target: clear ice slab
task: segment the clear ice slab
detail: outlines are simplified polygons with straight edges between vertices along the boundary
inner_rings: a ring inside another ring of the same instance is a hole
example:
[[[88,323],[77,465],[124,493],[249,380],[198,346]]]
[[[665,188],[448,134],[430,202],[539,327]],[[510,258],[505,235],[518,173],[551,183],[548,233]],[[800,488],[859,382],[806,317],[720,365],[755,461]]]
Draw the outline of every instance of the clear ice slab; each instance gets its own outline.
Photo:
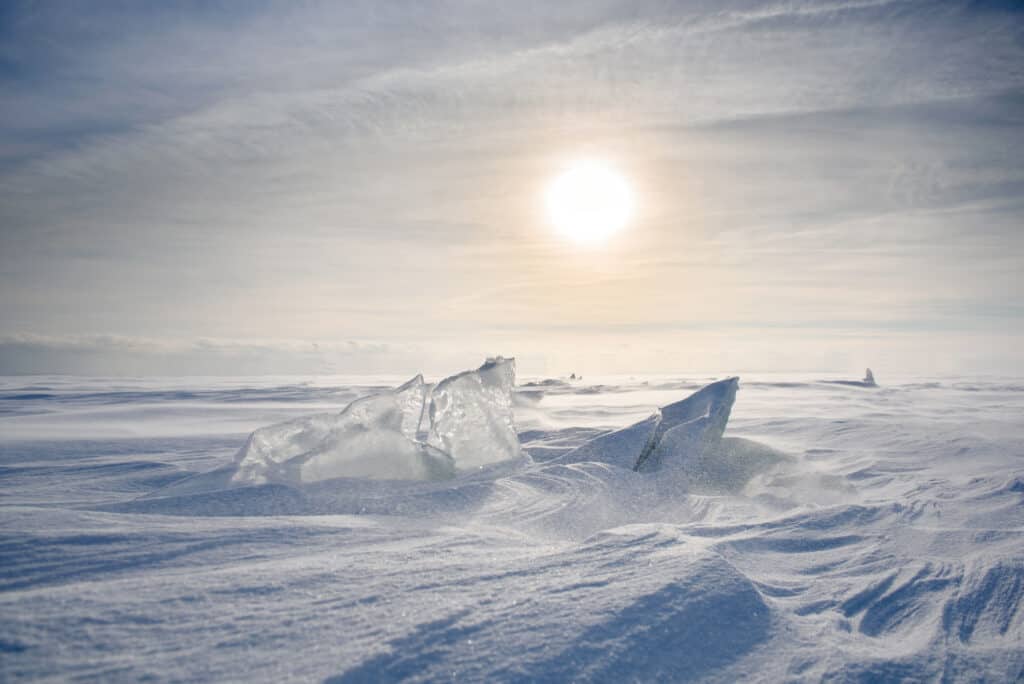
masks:
[[[682,400],[663,407],[648,418],[622,429],[597,437],[561,457],[562,462],[598,461],[641,472],[648,472],[665,469],[683,469],[702,460],[704,456],[718,451],[735,400],[739,378],[732,377],[708,385]]]
[[[491,358],[476,371],[468,371],[446,378],[432,388],[419,375],[398,388],[355,400],[338,414],[317,414],[261,428],[252,433],[236,458],[236,468],[230,482],[234,485],[264,484],[270,482],[305,484],[340,478],[423,480],[452,478],[458,470],[474,469],[490,463],[518,458],[521,454],[512,414],[512,393],[515,382],[515,359]]]
[[[458,470],[474,469],[490,463],[520,458],[521,449],[512,414],[513,391],[515,383],[515,370],[514,359],[488,359],[477,371],[467,371],[441,380],[430,394],[428,411],[429,427],[428,444],[452,456]]]

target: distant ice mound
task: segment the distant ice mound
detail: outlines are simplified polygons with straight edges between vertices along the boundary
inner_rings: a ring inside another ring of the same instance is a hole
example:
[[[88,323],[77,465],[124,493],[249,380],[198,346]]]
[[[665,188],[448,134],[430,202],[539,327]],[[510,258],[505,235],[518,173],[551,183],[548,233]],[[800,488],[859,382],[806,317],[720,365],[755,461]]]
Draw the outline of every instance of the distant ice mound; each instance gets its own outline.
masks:
[[[460,373],[431,386],[419,375],[395,389],[355,400],[338,414],[319,414],[261,428],[252,433],[236,458],[235,471],[230,481],[233,486],[273,483],[307,484],[340,478],[362,478],[396,480],[426,480],[452,478],[457,472],[520,457],[520,449],[512,415],[512,393],[515,382],[515,359],[489,359],[479,370]]]
[[[849,386],[870,388],[874,388],[878,387],[872,371],[869,367],[865,372],[865,376],[861,381],[851,380],[825,380],[821,382],[829,384],[844,385]]]

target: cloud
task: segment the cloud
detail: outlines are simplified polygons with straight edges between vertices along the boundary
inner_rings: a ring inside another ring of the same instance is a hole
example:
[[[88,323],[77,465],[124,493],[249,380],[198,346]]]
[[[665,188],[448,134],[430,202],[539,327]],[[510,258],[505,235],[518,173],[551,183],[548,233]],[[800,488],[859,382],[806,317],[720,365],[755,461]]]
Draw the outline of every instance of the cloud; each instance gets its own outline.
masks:
[[[614,325],[687,329],[698,326],[830,329],[857,320],[865,331],[895,324],[925,330],[1016,328],[1021,312],[1005,304],[1021,266],[1022,165],[1014,153],[1024,122],[1024,24],[1013,7],[981,4],[853,0],[846,2],[622,3],[582,2],[482,8],[472,3],[300,3],[204,6],[191,12],[145,6],[15,6],[0,37],[0,265],[0,316],[7,330],[51,331],[72,348],[38,340],[4,341],[5,368],[163,369],[375,368],[484,352],[513,352],[547,330],[551,346],[580,344],[564,328],[601,332]],[[582,255],[550,239],[535,200],[545,178],[580,151],[608,156],[632,178],[643,201],[636,226],[603,254]],[[340,340],[379,340],[388,350],[347,352]],[[326,341],[331,353],[280,341],[281,336]],[[79,336],[111,331],[127,336],[96,343]],[[177,338],[221,340],[208,349],[196,342],[159,346]],[[648,349],[663,342],[635,338]]]

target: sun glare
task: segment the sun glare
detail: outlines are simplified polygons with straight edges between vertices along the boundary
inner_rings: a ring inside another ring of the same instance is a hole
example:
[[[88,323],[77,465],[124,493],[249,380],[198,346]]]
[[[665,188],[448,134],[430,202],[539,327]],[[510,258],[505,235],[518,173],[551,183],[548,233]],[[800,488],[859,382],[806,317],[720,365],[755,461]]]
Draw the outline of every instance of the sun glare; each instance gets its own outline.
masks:
[[[624,177],[605,163],[588,160],[574,163],[549,183],[546,193],[546,207],[549,220],[560,234],[578,243],[600,243],[626,226],[633,213],[633,194]]]

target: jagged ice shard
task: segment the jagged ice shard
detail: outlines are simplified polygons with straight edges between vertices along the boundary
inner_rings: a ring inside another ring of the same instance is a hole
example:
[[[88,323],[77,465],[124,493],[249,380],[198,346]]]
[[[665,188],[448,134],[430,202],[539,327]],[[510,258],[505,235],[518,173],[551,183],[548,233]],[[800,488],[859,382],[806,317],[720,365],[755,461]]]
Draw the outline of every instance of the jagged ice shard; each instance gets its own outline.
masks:
[[[310,483],[342,477],[365,477],[379,479],[436,479],[454,474],[454,465],[450,456],[416,440],[417,434],[429,388],[419,375],[397,389],[357,399],[338,414],[318,414],[262,428],[254,431],[237,457],[237,470],[231,481],[236,484],[260,484],[268,482]]]
[[[522,453],[512,414],[515,379],[515,359],[488,359],[479,369],[453,375],[431,387],[419,375],[396,389],[357,399],[338,414],[318,414],[255,430],[236,458],[232,486],[269,483],[306,484],[341,478],[362,478],[396,480],[440,480],[493,463],[518,459]],[[647,419],[589,441],[558,459],[563,462],[600,461],[639,472],[668,471],[684,474],[705,468],[707,461],[722,457],[723,434],[737,393],[738,377],[711,383],[683,400],[664,406]]]
[[[231,479],[232,485],[261,484],[272,482],[300,484],[343,478],[423,480],[449,478],[459,471],[518,457],[520,452],[511,409],[515,374],[514,359],[489,359],[480,369],[451,376],[432,388],[419,375],[396,389],[357,399],[338,414],[319,414],[261,428],[252,433],[236,458],[236,469]]]
[[[683,467],[698,461],[707,453],[716,450],[724,433],[738,389],[738,377],[732,377],[706,386],[685,399],[661,408],[661,420],[647,448],[638,458],[634,469],[638,471],[651,471],[666,467]]]
[[[514,359],[499,358],[487,361],[480,369],[457,374],[439,382],[430,395],[428,417],[430,426],[428,443],[453,457],[457,467],[461,470],[479,467],[490,463],[518,458],[521,452],[512,414],[512,394],[515,383]]]
[[[707,455],[717,453],[727,424],[738,386],[738,378],[733,377],[707,385],[685,399],[663,407],[650,417],[632,425],[594,439],[561,457],[563,462],[599,461],[642,472],[647,472],[664,469],[686,469],[699,462]]]

